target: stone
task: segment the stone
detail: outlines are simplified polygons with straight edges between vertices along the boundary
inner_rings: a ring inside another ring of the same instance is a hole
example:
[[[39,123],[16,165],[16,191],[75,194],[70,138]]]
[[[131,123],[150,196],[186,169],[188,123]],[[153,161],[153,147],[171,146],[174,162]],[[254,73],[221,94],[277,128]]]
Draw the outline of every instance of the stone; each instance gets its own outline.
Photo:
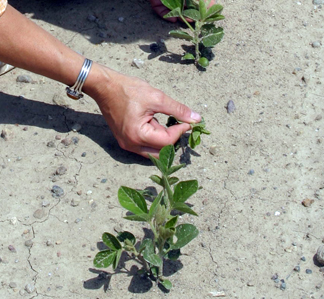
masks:
[[[303,206],[307,207],[311,206],[314,202],[314,200],[312,199],[307,199],[309,198],[305,199],[302,201]]]
[[[139,69],[143,67],[144,65],[144,61],[140,59],[134,58],[132,64],[132,65],[137,67]]]
[[[25,83],[31,83],[33,82],[32,78],[28,75],[20,75],[16,78],[16,82]]]
[[[44,210],[42,209],[37,209],[34,213],[33,215],[35,217],[33,218],[40,219],[44,218],[46,214]]]
[[[55,173],[57,175],[62,175],[66,173],[67,169],[65,166],[61,166],[58,168],[57,169]]]
[[[316,258],[318,262],[322,265],[324,265],[324,245],[323,245],[319,246],[319,247],[316,254]]]
[[[88,14],[87,20],[91,22],[95,22],[97,18],[96,17],[96,16],[90,14],[89,16]]]
[[[81,155],[81,157],[86,157],[86,152],[83,152]]]
[[[10,252],[16,253],[17,252],[14,246],[13,245],[9,245],[8,248]]]
[[[59,106],[66,108],[70,107],[70,105],[66,103],[68,102],[65,101],[65,98],[64,98],[58,94],[54,94],[53,98],[52,99],[53,103]]]
[[[324,4],[324,0],[313,0],[313,4],[315,5],[319,5]]]
[[[312,41],[312,46],[313,48],[317,48],[321,47],[321,45],[320,41],[314,41],[313,43]]]
[[[77,144],[79,143],[79,138],[75,136],[71,138],[72,143],[76,145]]]
[[[79,205],[80,204],[80,200],[76,199],[72,199],[71,202],[71,206],[75,207]]]
[[[54,141],[50,141],[47,143],[47,147],[54,148],[55,146],[55,142]]]
[[[226,107],[227,111],[228,114],[229,112],[229,114],[234,112],[236,109],[234,102],[231,100],[229,100]]]
[[[1,133],[1,138],[2,138],[6,141],[11,140],[13,136],[13,132],[10,129],[6,128],[2,130]]]
[[[51,193],[52,191],[52,195],[54,198],[58,198],[63,196],[64,194],[64,190],[60,187],[56,185],[55,184],[52,188]]]
[[[35,287],[34,284],[27,284],[25,287],[26,292],[30,294],[34,292],[35,291]]]
[[[17,284],[14,282],[10,282],[9,285],[9,287],[13,289],[17,287]]]
[[[81,130],[82,126],[80,124],[76,123],[74,124],[73,124],[72,128],[71,128],[73,132],[79,132]]]
[[[68,146],[72,143],[72,142],[71,138],[65,138],[60,142],[67,147]]]
[[[29,248],[31,248],[33,245],[33,241],[31,240],[26,240],[25,242],[25,246]]]

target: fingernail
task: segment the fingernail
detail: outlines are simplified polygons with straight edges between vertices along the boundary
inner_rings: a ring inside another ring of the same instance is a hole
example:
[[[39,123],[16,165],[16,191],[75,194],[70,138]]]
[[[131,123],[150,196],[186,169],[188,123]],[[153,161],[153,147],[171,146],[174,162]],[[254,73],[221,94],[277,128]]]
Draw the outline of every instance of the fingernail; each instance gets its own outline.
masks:
[[[201,120],[201,116],[196,112],[192,111],[191,114],[191,119],[193,119],[195,121],[199,122]]]

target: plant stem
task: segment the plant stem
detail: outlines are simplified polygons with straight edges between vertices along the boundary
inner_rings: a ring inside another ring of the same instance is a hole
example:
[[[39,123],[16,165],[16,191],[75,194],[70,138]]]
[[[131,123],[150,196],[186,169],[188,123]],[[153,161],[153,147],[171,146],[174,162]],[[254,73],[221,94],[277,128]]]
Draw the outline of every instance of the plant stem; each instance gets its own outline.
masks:
[[[188,27],[192,32],[195,32],[195,30],[190,24],[183,16],[184,15],[180,14],[180,17],[183,21]]]

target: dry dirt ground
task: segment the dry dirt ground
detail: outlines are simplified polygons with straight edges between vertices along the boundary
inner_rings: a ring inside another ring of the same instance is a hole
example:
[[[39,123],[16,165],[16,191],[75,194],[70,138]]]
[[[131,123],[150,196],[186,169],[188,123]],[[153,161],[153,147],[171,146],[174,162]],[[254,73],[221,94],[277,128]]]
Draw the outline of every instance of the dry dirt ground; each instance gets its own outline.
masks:
[[[318,247],[324,242],[324,169],[323,165],[324,131],[324,61],[324,12],[320,5],[314,5],[311,0],[290,1],[240,0],[224,0],[224,39],[214,50],[215,58],[206,72],[200,72],[192,65],[181,64],[180,57],[187,42],[167,37],[169,30],[178,28],[181,24],[170,24],[155,16],[146,0],[76,1],[11,0],[11,4],[70,47],[90,58],[122,72],[143,78],[172,97],[188,105],[203,115],[212,134],[203,138],[202,144],[193,151],[177,152],[177,162],[184,161],[189,165],[181,171],[182,180],[197,179],[203,188],[190,201],[199,217],[184,216],[181,220],[193,223],[200,229],[200,235],[184,249],[179,264],[168,265],[167,270],[174,287],[168,295],[136,274],[136,264],[128,260],[118,274],[105,277],[92,264],[103,232],[123,229],[132,231],[139,239],[143,236],[142,223],[128,223],[121,217],[126,214],[117,202],[117,190],[122,185],[140,189],[153,185],[148,176],[157,172],[149,161],[120,149],[91,98],[75,102],[64,96],[64,85],[19,69],[0,77],[0,130],[3,134],[0,140],[0,258],[0,298],[204,298],[220,296],[231,298],[324,298],[324,276],[314,256]],[[149,44],[165,39],[166,51],[151,54]],[[64,189],[64,195],[54,198],[51,189],[56,185]],[[236,104],[236,111],[228,115],[225,106],[230,99]],[[33,83],[16,82],[17,75],[30,75]],[[134,58],[144,60],[143,68],[131,66]],[[82,126],[78,133],[71,130],[76,123]],[[307,199],[314,201],[306,208],[301,202]],[[68,170],[64,173],[55,171],[62,166]]]

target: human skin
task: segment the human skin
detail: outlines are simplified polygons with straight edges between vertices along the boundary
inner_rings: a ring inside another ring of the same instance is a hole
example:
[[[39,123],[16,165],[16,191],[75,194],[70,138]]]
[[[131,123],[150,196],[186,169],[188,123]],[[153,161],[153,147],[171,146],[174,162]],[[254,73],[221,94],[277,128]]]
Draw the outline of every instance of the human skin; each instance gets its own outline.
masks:
[[[198,122],[202,119],[199,114],[193,111],[188,107],[174,100],[161,91],[151,86],[146,82],[138,78],[125,75],[94,62],[82,90],[95,100],[121,148],[146,157],[150,154],[156,157],[163,146],[175,143],[181,135],[190,129],[190,123]],[[9,4],[6,11],[0,18],[0,60],[15,66],[53,79],[69,86],[74,84],[82,67],[85,58],[66,46],[47,32],[13,8]],[[157,113],[161,113],[174,116],[183,123],[167,128],[159,124],[153,116]]]

